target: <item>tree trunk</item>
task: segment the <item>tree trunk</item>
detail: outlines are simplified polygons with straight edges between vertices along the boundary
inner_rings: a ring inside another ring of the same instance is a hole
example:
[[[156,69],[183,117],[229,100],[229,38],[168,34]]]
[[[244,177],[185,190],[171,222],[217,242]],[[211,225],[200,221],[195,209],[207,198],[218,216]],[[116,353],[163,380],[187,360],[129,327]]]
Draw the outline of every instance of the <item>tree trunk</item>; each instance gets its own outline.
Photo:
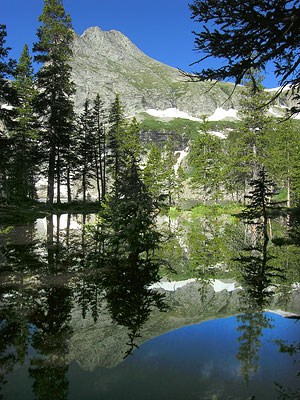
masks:
[[[106,140],[105,131],[103,131],[103,160],[101,157],[100,159],[102,174],[102,180],[101,178],[102,186],[102,200],[103,200],[106,194]]]
[[[98,199],[99,203],[101,201],[101,197],[100,182],[102,178],[101,175],[101,158],[100,160],[101,155],[99,153],[99,160],[98,159],[96,148],[94,148],[94,154],[96,170],[96,181],[97,187]],[[98,160],[99,162],[98,164]],[[102,185],[102,182],[101,183]]]
[[[68,167],[67,170],[67,199],[68,203],[71,203],[72,199],[71,187],[70,172],[70,167]]]
[[[291,206],[291,194],[290,183],[290,179],[288,176],[287,183],[287,207],[290,208]]]
[[[60,149],[58,146],[57,155],[57,164],[56,168],[57,176],[57,204],[61,204],[61,168],[60,161],[61,163],[60,156]]]
[[[51,206],[53,205],[54,201],[54,191],[55,171],[55,147],[52,143],[49,154],[48,174],[48,178],[47,195],[47,203]]]
[[[84,169],[82,176],[82,183],[83,197],[83,201],[85,204],[86,200],[86,173]]]

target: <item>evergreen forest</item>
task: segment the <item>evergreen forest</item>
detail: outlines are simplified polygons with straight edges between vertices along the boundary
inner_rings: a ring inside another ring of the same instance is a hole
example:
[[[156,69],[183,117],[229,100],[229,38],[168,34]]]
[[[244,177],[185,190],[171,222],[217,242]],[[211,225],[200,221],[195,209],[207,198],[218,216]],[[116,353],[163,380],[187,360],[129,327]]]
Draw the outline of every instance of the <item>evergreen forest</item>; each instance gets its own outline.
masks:
[[[27,204],[39,206],[46,204],[49,209],[76,203],[87,204],[103,202],[130,163],[135,162],[140,177],[153,197],[166,207],[175,206],[182,207],[182,198],[187,199],[192,192],[192,206],[202,203],[217,204],[232,202],[244,205],[252,183],[264,169],[273,183],[277,198],[286,208],[297,207],[300,199],[299,173],[300,167],[298,158],[299,144],[299,123],[297,119],[272,117],[267,111],[272,100],[263,88],[259,71],[249,70],[243,81],[244,85],[240,95],[239,121],[216,123],[208,122],[206,116],[201,116],[202,122],[180,120],[167,123],[142,119],[128,119],[119,94],[115,94],[115,100],[107,110],[99,94],[93,99],[86,99],[81,110],[75,112],[73,101],[75,90],[71,77],[72,38],[73,34],[71,17],[65,12],[62,1],[45,1],[43,12],[39,18],[40,26],[37,32],[37,41],[33,46],[33,58],[30,53],[29,47],[26,43],[18,61],[9,59],[9,50],[6,46],[6,26],[1,24],[0,118],[1,122],[0,141],[0,205],[23,207]],[[184,161],[177,165],[178,156],[177,141],[186,143],[189,150]],[[164,140],[141,140],[144,133],[152,130],[164,132]],[[45,189],[39,200],[37,190],[43,182]],[[34,73],[33,62],[40,65],[38,71]],[[223,137],[213,135],[214,131],[222,131]],[[98,195],[91,198],[91,190]]]

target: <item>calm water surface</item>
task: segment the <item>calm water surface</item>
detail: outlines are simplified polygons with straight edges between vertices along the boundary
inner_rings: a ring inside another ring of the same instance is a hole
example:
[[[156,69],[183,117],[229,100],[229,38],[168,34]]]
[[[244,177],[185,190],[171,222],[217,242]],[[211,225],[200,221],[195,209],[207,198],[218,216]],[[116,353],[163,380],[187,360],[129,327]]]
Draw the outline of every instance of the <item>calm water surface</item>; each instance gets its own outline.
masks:
[[[236,399],[298,399],[300,379],[297,375],[300,369],[299,345],[300,341],[300,321],[263,311],[270,297],[263,303],[263,296],[258,296],[260,307],[245,306],[236,293],[213,293],[212,287],[203,298],[197,288],[187,296],[185,291],[165,294],[148,290],[149,282],[144,275],[120,263],[116,270],[111,265],[108,273],[104,268],[95,269],[95,259],[91,256],[96,248],[83,233],[82,224],[88,222],[88,218],[63,216],[44,219],[25,226],[16,226],[2,238],[0,258],[0,398],[9,400],[50,399],[201,399],[205,400]],[[189,243],[181,238],[180,242],[186,254]],[[223,302],[229,304],[225,311]],[[290,303],[286,299],[287,309]]]
[[[247,399],[254,395],[256,399],[275,399],[279,394],[277,384],[281,384],[285,389],[298,388],[299,379],[296,375],[300,359],[298,354],[293,356],[278,351],[277,339],[282,339],[292,342],[299,341],[299,327],[296,321],[268,313],[263,316],[271,321],[272,329],[263,329],[259,342],[259,348],[256,360],[238,360],[239,346],[239,320],[235,317],[224,318],[181,328],[160,336],[145,343],[129,357],[115,367],[109,369],[96,367],[93,371],[85,371],[77,363],[73,363],[64,370],[65,376],[59,375],[61,386],[60,398],[79,399],[168,399],[231,399]],[[37,382],[29,378],[29,362],[28,358],[23,366],[17,366],[7,377],[8,381],[3,392],[5,399],[35,399],[32,388]],[[250,375],[245,379],[245,368],[250,368]],[[51,387],[48,387],[49,398],[55,398],[50,395]],[[63,397],[64,385],[68,387]],[[251,366],[242,363],[254,362]]]

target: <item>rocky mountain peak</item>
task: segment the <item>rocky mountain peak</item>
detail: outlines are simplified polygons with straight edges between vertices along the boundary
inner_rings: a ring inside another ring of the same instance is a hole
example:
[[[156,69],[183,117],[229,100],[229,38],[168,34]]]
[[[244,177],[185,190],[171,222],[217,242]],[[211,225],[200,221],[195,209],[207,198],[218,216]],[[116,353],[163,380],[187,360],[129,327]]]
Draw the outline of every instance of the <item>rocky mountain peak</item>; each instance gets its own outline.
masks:
[[[119,94],[125,106],[126,113],[130,115],[150,109],[164,110],[170,108],[175,108],[181,111],[186,112],[193,116],[198,117],[204,114],[209,115],[226,102],[224,107],[228,109],[239,103],[234,96],[226,103],[232,90],[232,84],[218,84],[207,94],[210,83],[193,83],[187,82],[185,77],[176,69],[159,62],[149,57],[140,50],[124,35],[117,30],[105,31],[97,27],[90,27],[81,36],[75,35],[73,47],[73,79],[77,87],[75,102],[76,109],[81,109],[86,99],[94,99],[98,92],[106,105],[111,104],[117,92]]]
[[[86,29],[82,35],[77,37],[76,43],[80,43],[80,47],[85,46],[91,50],[102,56],[114,59],[117,61],[124,60],[130,56],[137,55],[141,56],[143,53],[124,35],[120,32],[116,30],[104,31],[100,27],[96,26]],[[76,52],[77,47],[75,45],[74,51]]]

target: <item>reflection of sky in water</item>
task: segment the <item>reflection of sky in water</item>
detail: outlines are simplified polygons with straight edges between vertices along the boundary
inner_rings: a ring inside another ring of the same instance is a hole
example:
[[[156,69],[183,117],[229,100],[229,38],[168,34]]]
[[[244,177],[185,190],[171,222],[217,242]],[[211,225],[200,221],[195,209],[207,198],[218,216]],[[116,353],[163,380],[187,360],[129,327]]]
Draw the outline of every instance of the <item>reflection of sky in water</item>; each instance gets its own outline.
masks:
[[[217,399],[245,399],[256,394],[256,399],[273,400],[278,397],[274,387],[276,381],[290,388],[297,388],[300,380],[296,376],[298,364],[294,362],[294,357],[279,352],[274,340],[279,339],[284,339],[288,341],[299,341],[299,324],[293,321],[274,314],[268,314],[273,320],[274,329],[263,329],[261,337],[262,345],[259,351],[259,370],[251,376],[248,385],[242,380],[241,365],[236,357],[239,344],[238,339],[241,334],[236,328],[240,325],[235,317],[225,318],[185,327],[168,333],[153,339],[145,343],[130,357],[114,369],[108,370],[100,368],[94,371],[88,379],[90,389],[88,398],[97,399],[96,392],[101,398],[114,399],[211,399],[215,395]],[[74,394],[79,388],[81,379],[78,375],[76,383],[71,384],[71,390]],[[76,367],[71,369],[70,376],[81,373]]]
[[[250,379],[248,389],[244,383],[241,374],[241,366],[236,357],[239,345],[238,338],[242,335],[236,328],[240,325],[234,317],[215,320],[196,325],[188,326],[163,335],[147,342],[136,352],[133,357],[124,362],[146,370],[145,374],[152,374],[148,367],[156,368],[157,374],[164,375],[167,371],[170,381],[170,385],[176,387],[176,376],[181,379],[194,380],[193,385],[203,385],[209,389],[209,387],[219,388],[227,397],[233,393],[240,394],[240,390],[247,396],[257,393],[273,400],[274,393],[267,395],[264,391],[270,391],[275,381],[293,386],[299,383],[295,377],[298,366],[294,364],[294,357],[278,352],[278,348],[273,341],[277,339],[282,339],[299,342],[300,336],[300,324],[273,314],[267,314],[272,316],[275,329],[263,329],[261,338],[262,345],[259,351],[259,369]]]
[[[56,230],[58,223],[59,218],[59,223],[60,231],[64,231],[68,228],[71,230],[81,230],[83,225],[83,217],[81,214],[73,215],[72,214],[68,222],[68,214],[61,214],[60,216],[54,215],[51,216],[53,224],[53,230]],[[47,233],[47,218],[38,218],[35,223],[36,235],[42,239],[46,237]],[[96,215],[92,214],[86,218],[86,223],[90,223],[95,222]]]
[[[283,339],[289,342],[295,341],[299,343],[299,324],[295,320],[287,319],[277,315],[267,313],[268,317],[272,317],[273,329],[263,329],[261,338],[262,345],[259,351],[260,365],[258,371],[251,376],[248,385],[244,382],[241,372],[241,365],[236,356],[239,349],[238,337],[242,334],[236,329],[240,324],[235,317],[224,318],[184,327],[157,337],[145,343],[122,363],[112,369],[96,368],[93,372],[82,370],[76,362],[70,366],[67,376],[69,383],[69,400],[77,399],[94,400],[98,399],[133,400],[159,399],[166,400],[199,399],[204,400],[219,399],[238,399],[245,400],[255,395],[257,399],[274,400],[278,397],[274,386],[274,382],[282,383],[285,387],[296,389],[299,384],[299,380],[296,376],[300,359],[294,362],[295,357],[278,352],[278,347],[273,341],[277,339]],[[5,399],[10,400],[20,399],[25,400],[33,399],[30,388],[30,382],[26,388],[23,380],[28,380],[17,371],[5,390],[19,385],[25,389],[24,391],[16,396],[16,390],[12,391],[13,397],[6,391]]]

